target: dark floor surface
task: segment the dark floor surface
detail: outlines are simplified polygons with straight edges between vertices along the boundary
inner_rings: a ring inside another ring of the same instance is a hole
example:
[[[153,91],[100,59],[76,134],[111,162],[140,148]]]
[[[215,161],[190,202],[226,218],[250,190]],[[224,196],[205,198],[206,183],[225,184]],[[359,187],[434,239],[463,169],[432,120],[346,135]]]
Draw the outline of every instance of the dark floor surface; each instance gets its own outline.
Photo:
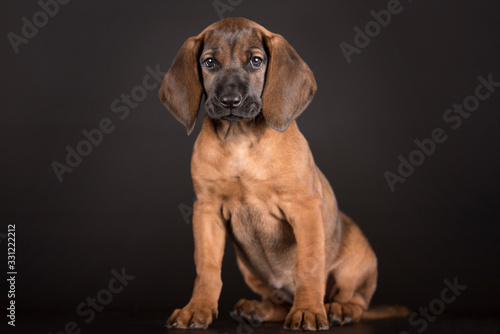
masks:
[[[93,333],[118,333],[122,334],[137,333],[181,333],[185,334],[192,333],[202,334],[223,333],[251,334],[264,333],[291,333],[282,329],[282,324],[276,323],[265,324],[256,328],[245,324],[239,324],[227,315],[223,314],[205,331],[195,330],[167,330],[164,326],[167,315],[167,311],[113,312],[104,312],[96,313],[94,318],[86,324],[85,320],[90,320],[90,315],[82,317],[73,312],[47,312],[29,312],[21,313],[16,316],[16,328],[8,326],[7,331],[2,329],[1,333],[45,333],[49,334],[72,333],[76,334]],[[452,333],[456,334],[467,333],[500,333],[500,317],[493,315],[487,316],[442,314],[435,321],[427,323],[427,328],[423,328],[422,320],[417,326],[411,326],[407,318],[365,321],[352,325],[341,327],[332,327],[326,332],[344,334],[375,334],[380,333],[411,334]]]

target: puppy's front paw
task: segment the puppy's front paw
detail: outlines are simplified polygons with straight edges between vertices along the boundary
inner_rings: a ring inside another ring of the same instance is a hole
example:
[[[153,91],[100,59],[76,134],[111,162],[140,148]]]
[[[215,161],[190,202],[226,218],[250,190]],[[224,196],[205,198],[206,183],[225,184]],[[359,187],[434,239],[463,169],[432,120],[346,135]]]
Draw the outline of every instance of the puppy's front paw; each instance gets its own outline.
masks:
[[[302,308],[293,306],[292,308],[286,317],[284,324],[284,329],[297,330],[306,330],[310,331],[321,330],[327,330],[329,327],[324,307],[320,307],[314,308]]]
[[[211,323],[214,318],[217,318],[217,309],[204,306],[198,306],[189,304],[182,309],[176,309],[168,319],[166,323],[166,328],[179,328],[184,329],[189,328],[204,329],[208,327]]]

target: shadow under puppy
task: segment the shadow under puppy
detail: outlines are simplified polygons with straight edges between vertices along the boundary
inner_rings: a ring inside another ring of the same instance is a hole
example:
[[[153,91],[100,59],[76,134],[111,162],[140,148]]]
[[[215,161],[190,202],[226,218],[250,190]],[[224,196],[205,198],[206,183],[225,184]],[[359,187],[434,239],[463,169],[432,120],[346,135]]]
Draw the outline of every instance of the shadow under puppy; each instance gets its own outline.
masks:
[[[363,317],[383,317],[407,314],[406,309],[397,307],[372,312],[366,311],[376,287],[377,275],[377,259],[367,240],[355,223],[338,209],[334,194],[326,178],[315,164],[310,150],[295,121],[311,101],[316,90],[315,78],[307,65],[282,36],[270,32],[254,22],[243,18],[227,18],[211,25],[197,36],[186,39],[164,78],[159,93],[161,100],[170,111],[191,133],[195,125],[202,96],[206,96],[206,116],[192,154],[191,170],[196,199],[193,212],[194,254],[197,274],[191,299],[184,308],[175,310],[166,322],[168,328],[206,328],[217,314],[218,301],[222,286],[221,270],[226,234],[230,237],[236,250],[238,265],[249,287],[262,296],[262,301],[240,299],[232,312],[233,317],[251,322],[283,321],[286,329],[327,330],[329,326],[357,322]]]

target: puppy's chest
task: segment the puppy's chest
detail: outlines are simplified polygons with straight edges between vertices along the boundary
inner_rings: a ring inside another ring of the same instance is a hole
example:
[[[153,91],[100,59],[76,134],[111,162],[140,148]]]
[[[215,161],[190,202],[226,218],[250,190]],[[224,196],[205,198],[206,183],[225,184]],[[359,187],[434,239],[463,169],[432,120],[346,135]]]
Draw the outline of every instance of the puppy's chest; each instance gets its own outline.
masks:
[[[272,215],[269,211],[260,206],[242,205],[232,208],[228,227],[229,233],[237,247],[246,254],[250,258],[262,256],[266,258],[275,254],[284,252],[294,245],[295,241],[292,229],[288,222]]]
[[[272,157],[270,157],[259,147],[250,143],[242,143],[237,145],[232,145],[225,149],[219,156],[218,166],[220,167],[221,176],[229,181],[238,181],[242,180],[250,183],[254,181],[265,180],[271,175],[272,169]]]
[[[218,192],[222,195],[223,201],[222,205],[226,218],[229,218],[232,229],[237,239],[251,243],[256,241],[271,245],[278,243],[281,238],[286,235],[289,224],[285,221],[277,204],[281,201],[275,190],[277,181],[272,177],[272,169],[269,165],[269,158],[252,150],[252,145],[238,145],[232,149],[223,163],[221,172],[223,176],[218,185]]]

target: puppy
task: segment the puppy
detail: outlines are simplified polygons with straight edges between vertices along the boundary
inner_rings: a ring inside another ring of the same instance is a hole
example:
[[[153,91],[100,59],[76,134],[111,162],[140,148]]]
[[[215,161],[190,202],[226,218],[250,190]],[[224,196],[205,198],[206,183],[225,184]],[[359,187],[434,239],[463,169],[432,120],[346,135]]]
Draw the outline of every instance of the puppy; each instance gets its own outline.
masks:
[[[252,290],[262,296],[261,300],[239,300],[231,313],[233,317],[255,323],[270,321],[283,321],[286,329],[326,330],[332,325],[340,325],[358,321],[363,317],[380,317],[406,314],[407,310],[400,308],[387,309],[377,313],[366,313],[377,283],[377,259],[366,238],[356,224],[338,209],[336,199],[329,183],[315,163],[307,142],[299,130],[295,121],[311,101],[316,90],[315,78],[308,66],[282,36],[272,33],[254,22],[241,18],[228,18],[210,25],[197,36],[186,39],[164,78],[159,93],[160,99],[175,117],[191,133],[195,125],[202,97],[206,96],[205,105],[207,113],[192,153],[191,171],[196,197],[193,213],[193,228],[195,248],[196,279],[191,299],[184,308],[175,310],[166,322],[168,328],[206,328],[217,315],[218,301],[222,286],[221,269],[225,240],[228,234],[236,250],[238,264],[245,281]]]

